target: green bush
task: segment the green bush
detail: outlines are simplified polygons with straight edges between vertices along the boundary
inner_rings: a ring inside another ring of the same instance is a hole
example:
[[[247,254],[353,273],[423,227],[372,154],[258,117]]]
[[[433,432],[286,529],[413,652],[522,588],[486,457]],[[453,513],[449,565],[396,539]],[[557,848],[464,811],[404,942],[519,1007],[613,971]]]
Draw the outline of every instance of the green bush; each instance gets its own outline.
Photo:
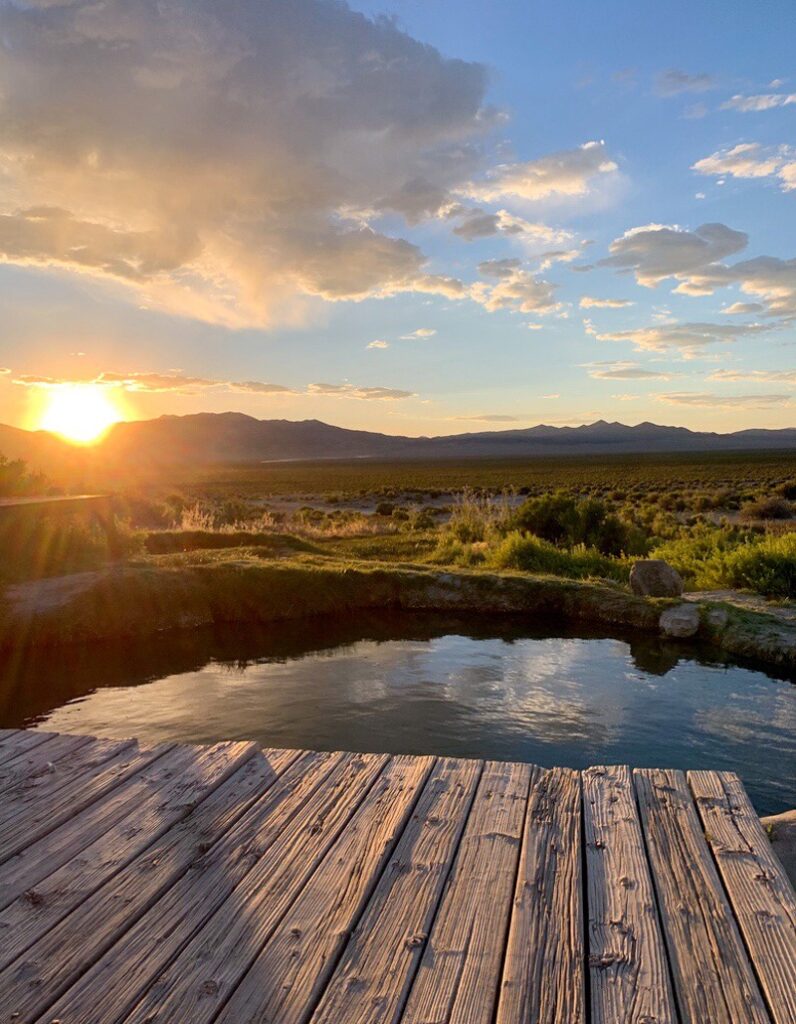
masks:
[[[624,560],[604,556],[594,549],[581,544],[570,550],[563,550],[550,542],[519,532],[512,532],[502,539],[490,553],[488,559],[489,563],[498,569],[514,569],[535,573],[542,573],[574,578],[601,577],[622,581],[627,579],[629,567]]]
[[[796,534],[757,534],[732,528],[712,527],[703,524],[673,540],[664,543],[655,548],[653,555],[667,560],[682,574],[689,584],[698,589],[734,588],[752,590],[767,597],[784,598],[796,598]]]
[[[646,539],[642,530],[617,515],[603,502],[595,498],[577,499],[560,490],[526,500],[513,516],[510,526],[521,533],[528,533],[559,546],[571,548],[580,545],[596,549],[603,555],[619,555],[626,552],[643,553],[646,546]]]
[[[769,597],[780,598],[796,598],[796,535],[791,533],[778,536],[764,535],[759,539],[741,545],[729,553],[727,560],[728,586],[750,589]]]

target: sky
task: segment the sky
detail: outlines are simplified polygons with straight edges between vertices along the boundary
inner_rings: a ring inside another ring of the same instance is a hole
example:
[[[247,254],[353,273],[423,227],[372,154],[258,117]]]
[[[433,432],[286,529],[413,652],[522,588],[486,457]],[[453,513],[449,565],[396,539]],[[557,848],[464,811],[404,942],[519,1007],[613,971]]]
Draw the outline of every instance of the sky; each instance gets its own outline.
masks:
[[[261,418],[318,419],[350,427],[413,435],[613,420],[670,423],[711,430],[796,426],[796,7],[791,0],[686,2],[405,0],[343,3],[302,0],[0,0],[0,422],[38,427],[52,397],[77,382],[92,382],[125,418],[235,409]]]

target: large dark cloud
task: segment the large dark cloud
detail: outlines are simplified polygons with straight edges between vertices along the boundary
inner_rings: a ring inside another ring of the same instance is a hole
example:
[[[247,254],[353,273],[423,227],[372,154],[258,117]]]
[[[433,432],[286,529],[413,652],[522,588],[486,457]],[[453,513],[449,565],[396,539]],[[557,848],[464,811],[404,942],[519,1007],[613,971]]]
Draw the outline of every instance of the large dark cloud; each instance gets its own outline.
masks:
[[[231,323],[262,323],[296,314],[302,295],[345,300],[415,289],[452,296],[464,292],[457,282],[428,273],[423,253],[403,238],[387,236],[370,222],[380,213],[396,211],[411,221],[436,214],[454,187],[469,179],[480,163],[481,143],[492,117],[482,105],[487,76],[480,65],[450,59],[409,37],[387,19],[374,21],[328,0],[227,0],[77,0],[67,3],[0,1],[4,40],[0,68],[0,166],[14,200],[0,223],[0,250],[5,261],[56,265],[113,276],[144,291],[149,301],[177,311]]]

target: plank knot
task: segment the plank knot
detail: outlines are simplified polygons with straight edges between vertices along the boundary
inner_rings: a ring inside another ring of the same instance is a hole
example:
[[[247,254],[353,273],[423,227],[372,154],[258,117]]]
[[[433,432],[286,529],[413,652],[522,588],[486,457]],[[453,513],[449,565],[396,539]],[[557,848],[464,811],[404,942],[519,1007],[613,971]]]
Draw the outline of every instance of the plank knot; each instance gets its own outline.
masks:
[[[601,970],[614,966],[616,964],[626,962],[626,957],[619,953],[613,953],[607,952],[600,954],[592,954],[589,958],[589,966]]]
[[[427,934],[420,932],[408,937],[405,942],[405,948],[410,949],[423,945],[427,938]]]

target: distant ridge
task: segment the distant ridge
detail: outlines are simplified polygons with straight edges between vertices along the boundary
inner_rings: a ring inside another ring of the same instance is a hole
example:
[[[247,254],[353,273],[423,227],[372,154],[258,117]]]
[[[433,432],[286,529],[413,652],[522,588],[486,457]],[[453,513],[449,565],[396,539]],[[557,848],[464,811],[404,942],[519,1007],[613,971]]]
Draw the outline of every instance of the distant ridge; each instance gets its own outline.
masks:
[[[530,428],[475,432],[419,438],[340,428],[317,420],[260,420],[239,412],[175,415],[116,424],[95,448],[79,449],[44,431],[31,432],[0,424],[0,453],[12,458],[21,457],[45,471],[52,468],[96,470],[105,467],[148,469],[178,465],[188,466],[226,462],[249,463],[277,460],[306,460],[336,458],[409,459],[485,457],[526,457],[552,455],[658,453],[769,450],[796,450],[796,428],[745,430],[724,434],[644,422],[633,426],[603,420],[576,427],[539,424]]]

